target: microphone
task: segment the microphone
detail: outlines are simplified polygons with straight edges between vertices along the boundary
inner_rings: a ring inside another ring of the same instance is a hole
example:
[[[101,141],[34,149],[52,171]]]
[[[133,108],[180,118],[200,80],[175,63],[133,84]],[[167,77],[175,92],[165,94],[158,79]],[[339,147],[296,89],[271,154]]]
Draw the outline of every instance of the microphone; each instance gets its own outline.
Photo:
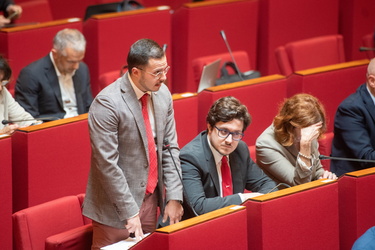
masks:
[[[288,188],[292,187],[291,186],[287,184],[283,183],[280,183],[277,185],[268,192],[267,194],[272,192],[274,190],[280,186],[284,186]]]
[[[359,50],[360,52],[367,51],[375,51],[375,48],[365,47],[360,47]]]
[[[178,175],[182,185],[183,191],[183,195],[184,199],[187,203],[191,209],[191,213],[192,211],[195,216],[199,216],[198,215],[191,204],[190,205],[190,201],[185,197],[187,197],[185,187],[184,189],[182,178],[179,171],[178,172],[177,166],[175,162],[170,149],[170,145],[168,139],[164,139],[163,146],[163,150],[168,150],[171,157],[176,171]]]
[[[38,118],[28,119],[12,120],[3,120],[2,123],[4,125],[10,124],[11,123],[22,122],[38,120],[47,121],[55,120],[59,120],[61,118],[55,117],[40,117]]]
[[[322,160],[336,160],[351,161],[360,162],[371,163],[375,163],[375,160],[359,159],[350,158],[336,157],[327,156],[323,155],[319,155],[319,159]]]
[[[244,80],[240,71],[234,57],[228,42],[226,37],[225,32],[224,30],[221,30],[220,33],[225,43],[230,55],[232,59],[237,72],[238,72],[239,77],[242,82]]]

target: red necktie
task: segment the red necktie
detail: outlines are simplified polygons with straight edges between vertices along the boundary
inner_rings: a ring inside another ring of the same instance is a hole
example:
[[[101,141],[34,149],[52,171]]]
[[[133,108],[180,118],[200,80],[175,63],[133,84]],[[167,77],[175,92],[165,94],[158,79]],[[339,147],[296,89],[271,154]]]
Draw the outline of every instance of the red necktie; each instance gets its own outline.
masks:
[[[141,98],[142,108],[142,113],[144,120],[146,128],[148,144],[149,164],[149,172],[147,185],[146,189],[146,193],[153,193],[157,184],[158,178],[157,162],[157,158],[156,147],[153,134],[149,117],[147,108],[148,94],[144,94]]]
[[[221,168],[222,180],[222,187],[223,197],[234,194],[233,193],[232,180],[230,168],[228,164],[227,158],[228,157],[224,156],[222,158]]]

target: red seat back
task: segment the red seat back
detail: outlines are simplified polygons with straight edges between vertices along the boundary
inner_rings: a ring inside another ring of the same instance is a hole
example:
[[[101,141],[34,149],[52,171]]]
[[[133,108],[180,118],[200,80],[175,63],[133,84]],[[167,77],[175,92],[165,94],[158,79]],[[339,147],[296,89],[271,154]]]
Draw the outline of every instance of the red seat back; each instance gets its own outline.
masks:
[[[331,154],[331,150],[332,140],[334,135],[333,132],[329,132],[325,134],[323,138],[319,140],[319,152],[321,155],[330,156]],[[322,160],[321,162],[323,166],[324,169],[330,171],[330,160]]]
[[[19,250],[30,250],[45,249],[45,240],[50,236],[78,227],[84,226],[84,223],[81,211],[81,206],[77,196],[67,196],[54,200],[21,210],[13,214],[14,249]]]
[[[363,35],[362,42],[363,46],[369,48],[373,48],[375,47],[374,40],[374,33],[371,33],[364,36]],[[375,51],[370,50],[365,52],[368,59],[371,59],[375,57]]]
[[[276,49],[276,58],[281,74],[288,76],[289,75],[296,71],[319,67],[334,64],[345,62],[345,58],[343,41],[343,37],[340,35],[331,35],[329,36],[324,36],[307,39],[289,43],[284,46],[281,46]]]

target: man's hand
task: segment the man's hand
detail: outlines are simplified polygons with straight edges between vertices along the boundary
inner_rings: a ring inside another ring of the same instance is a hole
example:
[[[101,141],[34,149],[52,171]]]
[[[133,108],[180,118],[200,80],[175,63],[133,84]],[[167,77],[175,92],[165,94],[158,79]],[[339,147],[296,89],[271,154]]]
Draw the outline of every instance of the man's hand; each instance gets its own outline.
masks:
[[[142,229],[139,215],[136,216],[127,220],[127,225],[126,223],[125,227],[129,232],[130,233],[134,233],[137,241],[138,241],[144,238],[143,230]]]
[[[20,126],[16,124],[12,124],[7,126],[6,126],[2,129],[0,130],[0,134],[6,134],[10,135],[14,133],[16,129],[17,130],[19,127]]]
[[[169,216],[170,221],[170,225],[177,223],[181,220],[183,213],[183,208],[179,201],[174,200],[170,200],[167,204],[165,208],[163,219],[163,223],[167,221],[167,220]]]
[[[9,19],[16,19],[20,17],[22,13],[22,7],[18,5],[11,4],[7,6],[6,12],[7,12],[9,16],[8,18],[9,18]],[[9,17],[12,17],[13,18],[10,18]]]
[[[7,24],[8,24],[12,21],[8,19],[1,15],[0,16],[0,28],[6,25]]]

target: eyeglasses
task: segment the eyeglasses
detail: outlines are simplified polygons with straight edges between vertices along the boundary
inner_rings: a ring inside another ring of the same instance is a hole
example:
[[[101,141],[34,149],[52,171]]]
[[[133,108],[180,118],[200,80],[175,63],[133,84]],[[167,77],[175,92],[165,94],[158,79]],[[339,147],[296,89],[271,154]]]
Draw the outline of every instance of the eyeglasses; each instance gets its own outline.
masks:
[[[165,76],[168,72],[170,68],[170,66],[168,66],[163,70],[159,71],[155,73],[152,73],[144,70],[144,69],[136,67],[139,69],[146,72],[147,73],[155,77],[155,79],[160,79],[164,73]]]
[[[232,135],[232,139],[236,141],[240,141],[243,138],[244,134],[239,132],[231,132],[225,129],[221,129],[215,126],[214,126],[218,131],[218,136],[225,139],[230,135]]]
[[[2,86],[6,86],[9,82],[11,80],[2,80],[1,83]]]

